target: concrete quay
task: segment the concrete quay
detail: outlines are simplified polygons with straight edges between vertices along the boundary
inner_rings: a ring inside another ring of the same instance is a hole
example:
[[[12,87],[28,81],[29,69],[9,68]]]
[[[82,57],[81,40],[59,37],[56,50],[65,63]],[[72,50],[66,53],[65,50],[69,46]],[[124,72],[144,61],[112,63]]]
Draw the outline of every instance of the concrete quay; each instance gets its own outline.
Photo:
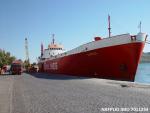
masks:
[[[150,113],[150,85],[146,84],[142,84],[122,81],[118,81],[101,79],[94,78],[78,77],[64,75],[42,74],[44,73],[29,74],[23,73],[21,76],[17,75],[10,75],[0,76],[0,113],[116,113],[114,112],[121,113]]]

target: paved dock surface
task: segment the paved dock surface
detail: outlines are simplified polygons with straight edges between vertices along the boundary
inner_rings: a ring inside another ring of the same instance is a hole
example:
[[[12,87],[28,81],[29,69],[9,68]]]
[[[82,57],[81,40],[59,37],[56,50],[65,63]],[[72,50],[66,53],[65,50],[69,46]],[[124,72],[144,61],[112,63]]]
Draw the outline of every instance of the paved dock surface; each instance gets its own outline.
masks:
[[[18,75],[14,75],[0,76],[0,113],[109,113],[113,113],[112,110],[106,108],[114,108],[119,109],[118,113],[150,113],[150,85],[142,85],[134,83],[109,80],[107,80],[92,78],[77,77],[61,75],[56,75],[40,74],[24,74],[20,76]],[[128,108],[128,111],[121,112],[120,110],[124,108]],[[148,108],[148,111],[138,111],[143,108]],[[131,108],[134,108],[134,110],[131,111]],[[136,108],[139,108],[136,112]]]

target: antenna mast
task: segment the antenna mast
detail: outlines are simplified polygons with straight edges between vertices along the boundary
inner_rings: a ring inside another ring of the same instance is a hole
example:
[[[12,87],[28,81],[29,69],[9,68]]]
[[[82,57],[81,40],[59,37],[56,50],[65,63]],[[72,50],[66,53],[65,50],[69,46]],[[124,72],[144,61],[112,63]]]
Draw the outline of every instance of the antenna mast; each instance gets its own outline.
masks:
[[[29,57],[28,46],[28,42],[26,37],[25,40],[25,51],[26,57],[26,61],[29,62]]]
[[[109,37],[111,37],[111,32],[110,19],[110,15],[108,15],[108,25]]]

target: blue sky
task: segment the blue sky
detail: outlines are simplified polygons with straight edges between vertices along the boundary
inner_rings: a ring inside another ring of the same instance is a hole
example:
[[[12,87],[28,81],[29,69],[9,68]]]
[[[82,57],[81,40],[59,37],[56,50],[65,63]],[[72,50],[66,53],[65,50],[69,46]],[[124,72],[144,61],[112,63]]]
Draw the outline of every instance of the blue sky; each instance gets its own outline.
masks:
[[[18,58],[25,60],[25,53],[24,40],[26,36],[28,38],[29,48],[29,55],[31,62],[37,61],[35,60],[40,54],[40,47],[41,41],[44,45],[45,49],[51,41],[51,34],[55,33],[56,42],[63,44],[65,49],[68,50],[93,40],[93,37],[97,36],[106,37],[108,36],[107,25],[107,17],[109,13],[111,17],[112,35],[115,35],[127,33],[136,34],[139,32],[138,25],[141,20],[142,22],[142,31],[150,34],[150,14],[149,16],[150,8],[150,0],[0,0],[0,48],[4,49],[7,51],[9,51]],[[146,52],[150,52],[150,45],[146,44],[144,51]]]

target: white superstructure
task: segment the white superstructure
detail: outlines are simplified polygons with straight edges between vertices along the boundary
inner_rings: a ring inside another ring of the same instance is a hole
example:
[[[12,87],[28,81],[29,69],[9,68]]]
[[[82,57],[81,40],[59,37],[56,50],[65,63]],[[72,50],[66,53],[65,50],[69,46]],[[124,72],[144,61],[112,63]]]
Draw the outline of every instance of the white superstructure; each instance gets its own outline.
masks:
[[[64,52],[62,46],[60,45],[54,44],[50,44],[52,45],[49,45],[48,49],[45,49],[43,54],[42,58],[49,58],[55,56]]]

